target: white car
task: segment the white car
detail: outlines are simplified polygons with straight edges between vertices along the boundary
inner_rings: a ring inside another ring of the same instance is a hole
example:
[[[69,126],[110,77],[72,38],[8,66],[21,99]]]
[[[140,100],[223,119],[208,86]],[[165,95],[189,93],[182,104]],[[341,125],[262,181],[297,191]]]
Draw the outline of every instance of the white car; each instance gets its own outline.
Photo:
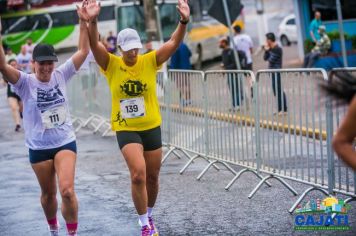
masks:
[[[295,16],[296,15],[292,14],[285,17],[280,24],[278,28],[278,36],[283,46],[288,46],[292,43],[296,43],[297,41],[297,29]]]

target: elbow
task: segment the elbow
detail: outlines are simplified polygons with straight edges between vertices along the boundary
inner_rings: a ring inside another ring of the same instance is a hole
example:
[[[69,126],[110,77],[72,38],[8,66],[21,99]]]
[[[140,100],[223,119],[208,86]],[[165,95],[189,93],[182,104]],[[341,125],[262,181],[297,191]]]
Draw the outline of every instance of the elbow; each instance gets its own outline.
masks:
[[[335,136],[332,141],[332,145],[333,149],[337,154],[339,149],[340,143],[340,142],[338,138],[336,137],[338,136]]]
[[[332,146],[334,151],[339,155],[341,154],[339,153],[341,153],[344,146],[345,142],[338,134],[336,134],[333,139],[332,142]]]

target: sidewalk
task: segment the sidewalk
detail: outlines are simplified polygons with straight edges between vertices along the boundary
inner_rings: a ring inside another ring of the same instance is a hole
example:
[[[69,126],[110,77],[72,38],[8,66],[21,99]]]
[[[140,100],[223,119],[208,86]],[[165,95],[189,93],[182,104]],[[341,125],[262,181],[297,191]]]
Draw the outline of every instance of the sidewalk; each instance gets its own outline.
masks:
[[[271,179],[272,187],[262,187],[250,201],[247,196],[257,184],[258,180],[253,174],[247,173],[242,176],[228,192],[224,190],[225,185],[234,177],[221,166],[221,170],[217,171],[212,168],[198,183],[195,179],[205,166],[206,162],[197,160],[182,176],[178,173],[185,163],[186,158],[178,159],[172,155],[163,165],[160,179],[161,183],[161,188],[154,215],[162,236],[193,235],[302,235],[356,235],[356,203],[351,203],[352,208],[349,214],[349,224],[354,227],[351,231],[329,232],[325,231],[315,232],[295,232],[293,228],[295,217],[289,214],[288,210],[299,196],[295,197],[277,181]],[[79,201],[79,236],[139,236],[139,231],[135,210],[131,199],[129,173],[118,147],[114,137],[104,138],[97,136],[86,130],[82,130],[77,134],[78,154],[76,173],[76,190]],[[23,134],[17,134],[13,131],[14,127],[6,100],[6,91],[3,87],[0,91],[0,115],[2,119],[0,127],[0,236],[43,236],[48,235],[46,223],[39,201],[40,191],[37,181],[28,161],[27,150],[24,146],[24,139]],[[309,186],[288,181],[300,194]],[[58,209],[58,215],[62,228],[61,235],[65,235],[65,223]],[[309,198],[323,198],[321,194],[314,192]]]

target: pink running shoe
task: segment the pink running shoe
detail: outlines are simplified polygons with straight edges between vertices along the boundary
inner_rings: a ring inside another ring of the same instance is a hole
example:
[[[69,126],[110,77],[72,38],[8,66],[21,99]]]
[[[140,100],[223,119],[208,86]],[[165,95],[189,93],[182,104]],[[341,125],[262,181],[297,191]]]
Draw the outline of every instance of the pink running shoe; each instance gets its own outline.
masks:
[[[148,217],[149,221],[149,224],[151,228],[151,236],[159,236],[159,234],[158,230],[155,225],[153,221],[153,218],[152,217]]]
[[[146,226],[141,227],[141,236],[151,236],[151,230],[149,226],[148,225],[144,225]]]

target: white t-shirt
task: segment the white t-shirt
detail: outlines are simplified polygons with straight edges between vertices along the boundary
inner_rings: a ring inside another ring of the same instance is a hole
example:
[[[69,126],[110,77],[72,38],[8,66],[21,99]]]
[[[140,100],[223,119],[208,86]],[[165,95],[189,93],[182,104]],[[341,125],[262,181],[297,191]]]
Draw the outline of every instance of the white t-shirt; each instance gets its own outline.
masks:
[[[253,48],[253,43],[251,37],[245,34],[239,34],[234,37],[235,49],[236,50],[240,50],[245,52],[247,59],[247,64],[253,63],[252,62],[252,57],[251,53],[250,48]]]
[[[26,52],[32,54],[35,46],[34,44],[28,45],[29,44],[25,44],[26,50]]]
[[[66,84],[76,72],[72,59],[71,58],[54,70],[52,74],[49,82],[41,82],[36,78],[34,74],[27,74],[20,71],[20,77],[17,83],[14,85],[15,91],[21,98],[24,104],[23,120],[26,140],[26,146],[34,150],[50,149],[59,147],[69,143],[75,140],[75,134],[72,127],[69,110],[66,87]]]
[[[17,55],[16,59],[18,64],[22,64],[19,66],[22,71],[26,73],[31,73],[31,66],[32,54],[28,53],[24,54],[21,53]],[[23,63],[24,67],[22,65]]]

